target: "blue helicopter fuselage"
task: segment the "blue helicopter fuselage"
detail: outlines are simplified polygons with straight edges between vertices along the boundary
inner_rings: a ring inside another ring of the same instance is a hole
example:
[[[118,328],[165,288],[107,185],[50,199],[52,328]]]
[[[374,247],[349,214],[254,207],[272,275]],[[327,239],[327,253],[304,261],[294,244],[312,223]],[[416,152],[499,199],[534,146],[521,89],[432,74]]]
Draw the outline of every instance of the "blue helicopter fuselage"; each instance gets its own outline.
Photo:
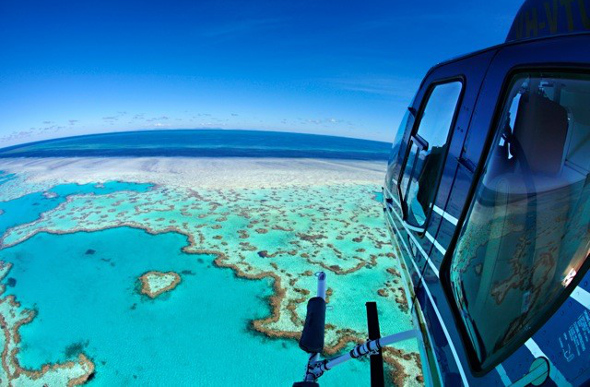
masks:
[[[383,195],[384,212],[395,248],[400,254],[412,311],[423,336],[422,359],[427,385],[582,385],[590,383],[590,164],[590,0],[526,1],[517,15],[506,43],[436,65],[425,77],[399,129],[391,151]]]

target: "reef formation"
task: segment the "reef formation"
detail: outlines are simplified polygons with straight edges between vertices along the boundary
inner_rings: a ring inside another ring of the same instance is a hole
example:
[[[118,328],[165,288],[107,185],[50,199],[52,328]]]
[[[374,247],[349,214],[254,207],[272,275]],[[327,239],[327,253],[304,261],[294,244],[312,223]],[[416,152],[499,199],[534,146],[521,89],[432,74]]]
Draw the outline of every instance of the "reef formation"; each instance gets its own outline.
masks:
[[[139,277],[141,285],[141,293],[153,299],[166,292],[173,290],[181,281],[180,275],[174,272],[168,272],[150,271]]]
[[[95,371],[95,364],[85,355],[80,353],[75,361],[70,361],[60,364],[45,364],[38,370],[30,370],[21,366],[18,359],[18,355],[21,344],[20,328],[25,324],[29,323],[35,318],[36,312],[22,307],[13,295],[4,295],[5,286],[0,283],[0,325],[3,333],[0,337],[0,344],[2,348],[0,371],[0,385],[5,386],[73,386],[82,384],[91,379]],[[0,280],[3,280],[11,269],[11,264],[0,261]]]
[[[228,171],[230,163],[216,162],[217,172],[195,173],[212,167],[211,161],[193,160],[172,168],[168,161],[148,160],[123,161],[117,170],[113,161],[61,159],[57,160],[2,161],[0,169],[16,174],[16,178],[0,186],[0,195],[8,200],[30,192],[45,192],[49,198],[52,188],[60,184],[103,184],[113,180],[153,184],[152,188],[144,192],[123,190],[100,195],[88,194],[71,195],[54,208],[44,212],[34,221],[9,228],[0,238],[0,249],[14,246],[39,233],[64,234],[96,231],[119,227],[138,228],[152,234],[175,232],[185,236],[187,241],[182,251],[191,254],[209,254],[216,266],[232,269],[237,276],[250,279],[272,278],[273,294],[269,299],[270,315],[260,319],[253,319],[249,328],[272,338],[298,339],[303,324],[306,302],[315,286],[315,271],[325,271],[328,275],[330,309],[327,315],[325,355],[335,354],[365,339],[364,301],[378,300],[382,309],[381,326],[384,333],[409,329],[412,323],[407,311],[407,301],[401,281],[400,268],[387,234],[380,204],[374,200],[382,175],[382,167],[373,162],[294,162],[300,170],[289,169],[284,160],[273,164],[272,160],[248,160],[238,167],[239,171]],[[401,343],[385,355],[397,385],[417,385],[422,381],[421,366],[416,343]],[[150,271],[140,276],[141,292],[152,298],[172,289],[180,282],[179,274]]]

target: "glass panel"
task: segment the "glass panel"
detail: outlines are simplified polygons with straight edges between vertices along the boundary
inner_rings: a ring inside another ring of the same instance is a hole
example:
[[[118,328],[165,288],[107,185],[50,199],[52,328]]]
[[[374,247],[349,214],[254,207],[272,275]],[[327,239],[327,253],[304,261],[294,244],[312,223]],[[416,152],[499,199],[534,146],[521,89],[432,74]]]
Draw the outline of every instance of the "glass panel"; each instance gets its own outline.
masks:
[[[394,162],[396,157],[398,156],[399,150],[402,144],[403,137],[407,130],[409,126],[413,124],[414,120],[412,115],[408,109],[406,112],[399,126],[394,140],[392,144],[392,147],[390,155],[389,163]]]
[[[421,200],[425,189],[420,190],[421,184],[424,181],[413,179],[411,184],[406,193],[406,202],[408,205],[408,215],[406,220],[409,224],[420,227],[425,225],[427,216],[426,211],[429,207],[424,207]],[[424,167],[426,160],[427,152],[418,150],[416,156],[413,177],[418,176],[424,176]]]
[[[393,186],[392,182],[393,178],[397,179],[399,177],[400,169],[400,165],[403,161],[400,151],[404,135],[408,129],[412,127],[414,122],[414,116],[407,110],[400,124],[395,138],[393,142],[389,158],[387,172],[385,181],[388,189],[392,190]]]
[[[408,209],[406,221],[411,225],[417,227],[424,227],[427,219],[428,213],[435,198],[436,190],[447,152],[449,134],[462,88],[462,83],[457,81],[438,85],[433,89],[422,115],[418,130],[416,135],[425,141],[426,145],[423,149],[412,149],[405,168],[401,191]]]
[[[530,337],[532,329],[545,321],[547,315],[568,292],[571,283],[580,271],[590,252],[590,104],[590,77],[585,75],[548,74],[532,73],[519,76],[513,80],[492,150],[452,258],[450,276],[453,292],[471,341],[483,368],[503,359]]]
[[[456,81],[449,83],[441,84],[435,87],[430,96],[426,107],[422,115],[420,125],[417,133],[428,142],[430,148],[442,147],[446,145],[448,135],[462,87],[461,82]]]
[[[410,150],[402,178],[400,184],[400,189],[402,194],[404,198],[407,198],[409,185],[411,177],[415,169],[416,160],[419,152],[417,145],[411,142],[410,146]]]

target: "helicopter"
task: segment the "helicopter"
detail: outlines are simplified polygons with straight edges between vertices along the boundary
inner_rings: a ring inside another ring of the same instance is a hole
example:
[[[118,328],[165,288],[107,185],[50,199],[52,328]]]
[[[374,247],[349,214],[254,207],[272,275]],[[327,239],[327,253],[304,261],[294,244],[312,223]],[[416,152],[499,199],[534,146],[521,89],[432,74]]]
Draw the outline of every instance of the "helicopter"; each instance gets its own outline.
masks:
[[[371,386],[383,386],[382,347],[406,339],[419,338],[425,386],[578,386],[590,384],[590,135],[590,0],[526,0],[518,11],[504,43],[435,65],[425,76],[402,121],[392,146],[383,189],[383,210],[393,245],[401,261],[414,329],[381,337],[375,303],[366,303],[370,339],[335,359],[321,359],[325,318],[325,273],[318,274],[318,294],[309,301],[300,347],[310,355],[303,381],[293,384],[299,387],[318,387],[321,375],[347,360],[369,356],[371,360]]]

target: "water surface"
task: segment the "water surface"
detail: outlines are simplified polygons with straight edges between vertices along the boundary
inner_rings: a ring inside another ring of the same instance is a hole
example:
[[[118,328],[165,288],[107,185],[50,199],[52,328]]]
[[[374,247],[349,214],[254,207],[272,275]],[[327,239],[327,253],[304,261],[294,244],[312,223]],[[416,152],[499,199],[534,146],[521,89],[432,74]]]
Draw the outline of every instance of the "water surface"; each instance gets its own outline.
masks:
[[[37,369],[47,362],[54,363],[73,359],[82,351],[96,364],[96,374],[90,385],[187,385],[220,386],[254,384],[269,386],[289,385],[301,377],[306,358],[294,341],[270,339],[249,330],[250,319],[264,317],[270,313],[266,299],[272,290],[269,280],[254,281],[237,278],[231,270],[212,267],[212,256],[187,254],[180,251],[187,238],[175,233],[152,235],[140,230],[128,228],[117,228],[92,233],[81,232],[64,235],[38,234],[25,242],[3,251],[3,259],[14,264],[8,276],[15,285],[7,288],[7,294],[15,294],[24,307],[37,309],[38,314],[33,321],[21,328],[23,347],[19,355],[22,365]],[[148,270],[173,271],[180,273],[183,281],[175,289],[153,300],[139,294],[137,278]],[[367,363],[351,363],[332,375],[326,375],[324,382],[328,385],[345,384],[351,380],[367,380]]]
[[[0,158],[13,157],[82,157],[86,156],[105,157],[129,156],[133,157],[178,156],[207,157],[264,157],[342,159],[365,160],[387,160],[391,144],[376,141],[330,136],[279,132],[235,130],[164,130],[125,132],[81,136],[50,140],[9,147],[0,150]]]

